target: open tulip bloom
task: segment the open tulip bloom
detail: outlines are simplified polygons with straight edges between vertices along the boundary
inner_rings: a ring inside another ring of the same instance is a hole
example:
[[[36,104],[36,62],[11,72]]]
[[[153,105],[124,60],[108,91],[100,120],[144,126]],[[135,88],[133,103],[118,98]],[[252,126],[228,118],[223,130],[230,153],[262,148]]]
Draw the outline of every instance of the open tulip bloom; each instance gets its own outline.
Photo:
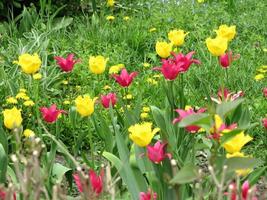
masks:
[[[128,73],[126,69],[125,68],[121,70],[121,74],[120,75],[116,74],[113,74],[112,76],[116,81],[118,83],[123,87],[127,87],[131,84],[133,80],[138,74],[137,72],[133,72],[129,74]]]
[[[173,58],[166,59],[162,59],[162,66],[160,67],[153,68],[153,70],[157,70],[161,72],[165,78],[165,79],[169,80],[173,80],[181,73],[182,73],[186,72],[193,63],[195,64],[199,64],[202,63],[198,60],[194,59],[192,59],[192,57],[195,52],[193,51],[185,55],[181,53],[175,54],[174,52],[170,53],[173,55]]]
[[[73,177],[78,189],[80,193],[83,193],[86,189],[88,192],[88,186],[89,188],[90,186],[89,191],[93,191],[93,193],[97,196],[99,196],[103,190],[103,180],[104,172],[105,171],[101,170],[99,177],[94,170],[90,169],[88,173],[89,177],[89,178],[88,182],[87,179],[83,180],[81,180],[81,178],[79,174],[74,174]]]
[[[49,107],[41,107],[40,109],[40,113],[41,111],[44,121],[46,121],[48,123],[54,123],[58,118],[60,114],[67,114],[67,112],[63,110],[58,110],[56,104],[54,104]]]
[[[55,56],[54,58],[57,62],[57,63],[62,70],[62,71],[67,72],[68,72],[72,71],[75,64],[81,61],[79,59],[77,60],[72,59],[74,58],[74,54],[69,54],[66,59],[62,57],[58,56]]]
[[[222,94],[222,88],[221,90],[220,88],[218,92],[218,97],[217,99],[213,97],[211,97],[211,100],[218,104],[220,104],[225,101],[225,102],[230,101],[234,101],[239,98],[243,96],[244,96],[244,92],[242,91],[238,91],[237,93],[229,92],[230,91],[226,88],[223,89],[223,91],[224,90]]]

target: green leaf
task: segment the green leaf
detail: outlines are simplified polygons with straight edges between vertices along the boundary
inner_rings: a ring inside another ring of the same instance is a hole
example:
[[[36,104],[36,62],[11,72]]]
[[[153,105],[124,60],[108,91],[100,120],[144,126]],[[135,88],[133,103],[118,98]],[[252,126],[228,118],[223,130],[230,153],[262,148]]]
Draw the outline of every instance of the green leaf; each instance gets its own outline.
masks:
[[[187,164],[179,171],[178,172],[170,182],[172,184],[182,184],[189,183],[197,179],[198,175],[198,168],[192,164]]]
[[[248,177],[248,179],[250,186],[252,186],[257,183],[260,177],[265,173],[266,173],[267,167],[267,166],[265,166],[260,168],[259,168],[253,171]]]
[[[52,171],[53,182],[55,183],[59,183],[62,182],[63,178],[66,173],[71,172],[71,169],[64,166],[59,163],[54,163]]]
[[[2,144],[0,144],[0,183],[5,183],[6,179],[6,175],[8,163],[8,158],[6,153]]]
[[[204,113],[198,113],[196,114],[190,115],[186,117],[179,122],[179,127],[185,127],[191,125],[197,125],[202,127],[206,129],[209,129],[210,127],[210,118],[208,114]]]
[[[224,102],[218,105],[217,104],[216,113],[223,117],[224,116],[228,113],[237,108],[244,100],[245,99],[237,99],[237,100],[230,102]]]
[[[4,130],[1,125],[0,128],[0,145],[1,143],[6,153],[9,153],[7,152],[8,150],[8,143],[5,131]]]
[[[119,158],[114,155],[110,153],[105,151],[104,153],[103,151],[103,156],[108,160],[115,166],[119,173],[123,181],[124,181],[128,188],[130,193],[131,193],[133,199],[138,199],[139,193],[140,192],[139,185],[136,180],[134,176],[134,174],[130,166],[129,165],[125,165]]]
[[[166,139],[167,137],[166,138],[167,134],[167,129],[165,120],[163,111],[158,108],[154,106],[151,106],[151,110],[152,112],[153,118],[155,121],[157,125],[160,129],[162,133],[164,133]]]
[[[73,18],[69,17],[65,17],[61,18],[55,19],[53,23],[54,23],[53,26],[53,30],[59,30],[63,28],[65,28],[70,25],[73,21]]]
[[[227,170],[228,172],[232,172],[236,170],[243,169],[252,169],[257,166],[258,166],[263,163],[262,162],[261,160],[255,158],[245,157],[233,157],[226,160],[225,165],[227,166]]]

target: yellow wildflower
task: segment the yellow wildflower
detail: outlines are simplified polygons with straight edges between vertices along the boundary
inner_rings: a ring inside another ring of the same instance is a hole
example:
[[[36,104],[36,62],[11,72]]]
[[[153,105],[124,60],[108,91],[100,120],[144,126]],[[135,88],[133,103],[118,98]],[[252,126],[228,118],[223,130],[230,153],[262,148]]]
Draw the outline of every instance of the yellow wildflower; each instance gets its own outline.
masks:
[[[126,21],[130,20],[130,17],[128,16],[126,16],[122,18],[124,19],[122,20]]]
[[[108,90],[112,88],[108,85],[106,85],[102,88],[105,90]]]
[[[257,81],[264,79],[264,74],[258,74],[253,78]]]
[[[31,107],[35,105],[35,104],[32,100],[28,100],[24,102],[23,105],[27,107]]]
[[[109,7],[113,7],[115,3],[115,1],[113,0],[107,0],[107,6]]]
[[[27,138],[32,137],[36,134],[32,131],[33,130],[28,129],[24,130],[23,135]]]
[[[33,75],[33,79],[36,80],[40,80],[42,78],[42,74],[38,73],[37,73]]]
[[[158,83],[155,79],[149,78],[148,77],[147,82],[153,85],[157,85]]]
[[[27,95],[27,94],[23,92],[19,92],[16,96],[16,100],[17,99],[29,100],[30,99]]]
[[[71,102],[68,100],[66,100],[62,103],[65,105],[69,105]]]
[[[116,74],[120,72],[120,70],[124,68],[126,66],[123,64],[120,64],[112,66],[109,68],[109,74]]]
[[[142,112],[140,115],[141,119],[143,119],[143,120],[148,118],[149,114],[145,112]]]
[[[106,20],[111,21],[112,21],[116,18],[113,16],[108,16],[107,15]]]
[[[157,30],[154,26],[153,28],[151,28],[150,27],[149,32],[155,32]]]
[[[146,62],[142,64],[144,65],[143,66],[147,68],[150,67],[150,64]]]
[[[143,112],[150,112],[150,108],[151,107],[145,106],[142,108]]]
[[[8,97],[6,100],[7,103],[10,104],[17,104],[18,102],[16,98],[12,97]]]

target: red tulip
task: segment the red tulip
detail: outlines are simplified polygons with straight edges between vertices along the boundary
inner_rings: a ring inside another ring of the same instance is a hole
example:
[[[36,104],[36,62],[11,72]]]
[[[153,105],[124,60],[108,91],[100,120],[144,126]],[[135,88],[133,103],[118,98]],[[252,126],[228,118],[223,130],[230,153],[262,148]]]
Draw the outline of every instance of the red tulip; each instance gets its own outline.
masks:
[[[234,56],[232,55],[232,51],[228,52],[224,54],[219,57],[219,61],[220,65],[224,68],[228,68],[234,60],[235,60],[239,59],[240,55],[238,54]]]
[[[204,108],[202,108],[195,112],[193,108],[190,108],[186,110],[178,109],[176,111],[179,115],[179,117],[174,119],[173,122],[174,123],[180,122],[180,121],[186,117],[199,113],[202,113],[206,111],[206,109]],[[201,127],[200,127],[196,125],[190,125],[184,128],[190,133],[194,133],[198,132]]]
[[[182,73],[186,72],[193,63],[198,64],[200,64],[200,61],[195,59],[191,59],[193,55],[196,52],[192,51],[186,55],[182,54],[183,53],[175,54],[173,51],[172,54],[174,58],[164,59],[162,59],[162,68],[158,67],[152,69],[155,70],[161,71],[161,72],[165,78],[165,79],[169,80],[173,80],[181,73]]]
[[[144,193],[146,192],[140,192],[139,196],[139,200],[156,200],[157,198],[157,193],[156,193],[149,191],[148,192]]]
[[[257,200],[257,197],[254,196],[250,197],[249,190],[250,189],[249,182],[247,181],[245,181],[242,186],[241,189],[241,200],[249,200],[249,199],[253,200]],[[235,183],[231,183],[229,187],[231,191],[231,195],[230,196],[231,200],[235,200],[239,199],[238,196],[239,198],[238,194],[237,187]]]
[[[264,127],[267,129],[267,118],[264,118],[262,121]]]
[[[153,162],[157,164],[159,163],[166,158],[166,157],[171,158],[171,154],[169,154],[165,152],[166,150],[165,151],[167,144],[168,143],[162,143],[159,141],[157,141],[154,146],[152,146],[148,145],[147,148],[147,154],[149,159]]]
[[[110,93],[106,95],[102,95],[101,98],[101,102],[104,108],[109,108],[111,102],[112,107],[113,106],[116,104],[117,100],[116,94],[114,93]]]
[[[74,66],[75,63],[76,65],[76,63],[81,61],[79,60],[74,60],[73,57],[74,59],[74,54],[69,54],[66,59],[62,57],[58,56],[55,56],[54,59],[57,60],[57,63],[62,70],[66,72],[68,72],[72,71],[72,70]]]
[[[120,84],[123,87],[127,87],[131,84],[133,80],[137,75],[138,74],[137,72],[133,72],[129,74],[128,73],[126,69],[125,68],[123,69],[122,70],[120,75],[116,74],[113,74],[112,77],[115,78],[116,82]]]
[[[238,91],[237,93],[229,92],[230,91],[226,88],[224,88],[224,91],[222,95],[222,89],[219,89],[218,94],[218,99],[217,99],[213,97],[211,97],[211,100],[218,104],[220,104],[224,101],[234,101],[239,98],[243,96],[244,96],[244,92],[242,91]]]
[[[50,108],[45,107],[41,107],[40,110],[40,111],[42,114],[44,120],[49,123],[52,123],[56,121],[58,117],[61,113],[66,114],[67,114],[67,112],[63,110],[57,110],[57,108],[55,104],[54,104],[50,106]]]
[[[263,94],[267,99],[267,88],[264,88],[263,90]]]
[[[0,189],[0,200],[5,200],[7,195],[6,196],[6,192]],[[13,200],[16,200],[16,195],[17,194],[13,193]]]
[[[84,188],[89,186],[90,184],[91,189],[96,195],[97,196],[102,192],[103,188],[103,177],[104,175],[102,170],[99,176],[95,173],[95,171],[91,169],[89,171],[89,179],[90,183],[85,183],[83,184],[81,180],[79,175],[78,174],[74,174],[73,177],[79,191],[80,192],[82,193],[84,190]]]

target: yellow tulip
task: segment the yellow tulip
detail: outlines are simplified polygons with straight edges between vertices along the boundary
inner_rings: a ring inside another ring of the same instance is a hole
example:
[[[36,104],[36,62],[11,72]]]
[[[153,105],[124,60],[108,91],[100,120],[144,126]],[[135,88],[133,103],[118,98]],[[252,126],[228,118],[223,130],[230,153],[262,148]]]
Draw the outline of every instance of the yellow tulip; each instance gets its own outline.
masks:
[[[91,99],[89,95],[85,95],[81,96],[78,96],[75,100],[76,109],[79,114],[83,117],[90,116],[94,111],[94,105],[97,98]]]
[[[107,61],[109,60],[107,59],[102,56],[91,56],[89,59],[89,68],[92,73],[97,74],[102,74],[105,70]]]
[[[113,7],[115,3],[115,1],[113,0],[107,0],[107,6],[109,7]]]
[[[230,41],[235,37],[236,33],[236,26],[228,26],[224,24],[225,25],[221,25],[218,30],[215,30],[215,33],[216,31],[218,37],[222,37],[228,40],[229,41]]]
[[[206,40],[206,44],[208,49],[212,55],[216,56],[220,56],[224,54],[227,49],[228,46],[227,39],[226,39],[222,37],[217,37],[213,39],[211,38],[207,38]]]
[[[185,33],[184,30],[175,30],[177,29],[173,30],[168,33],[168,37],[169,39],[173,44],[173,45],[177,46],[181,46],[184,42],[185,36],[189,33]]]
[[[241,152],[240,151],[244,145],[253,139],[253,138],[248,135],[245,135],[244,132],[242,132],[238,134],[223,144],[223,146],[226,150],[227,152],[232,154],[237,152]],[[226,134],[228,133],[223,133]]]
[[[162,42],[157,41],[156,46],[156,51],[158,55],[162,58],[166,58],[170,56],[170,52],[172,51],[172,43]]]
[[[15,107],[11,108],[13,109],[6,109],[3,111],[4,119],[4,124],[6,128],[11,129],[17,128],[20,127],[22,122],[21,111],[19,110]]]
[[[146,122],[145,123],[137,124],[130,126],[128,130],[130,133],[129,137],[135,144],[141,147],[144,147],[148,145],[151,141],[154,136],[160,129],[158,128],[156,128],[152,130],[152,123]]]
[[[19,60],[13,62],[21,66],[22,71],[28,74],[33,74],[37,72],[40,68],[41,64],[41,61],[39,57],[36,53],[32,55],[31,55],[27,53],[19,56]]]

